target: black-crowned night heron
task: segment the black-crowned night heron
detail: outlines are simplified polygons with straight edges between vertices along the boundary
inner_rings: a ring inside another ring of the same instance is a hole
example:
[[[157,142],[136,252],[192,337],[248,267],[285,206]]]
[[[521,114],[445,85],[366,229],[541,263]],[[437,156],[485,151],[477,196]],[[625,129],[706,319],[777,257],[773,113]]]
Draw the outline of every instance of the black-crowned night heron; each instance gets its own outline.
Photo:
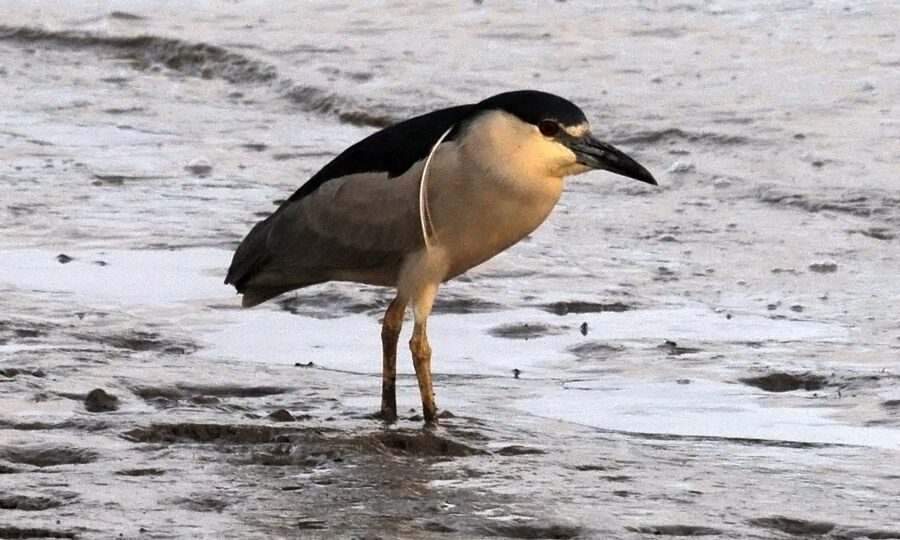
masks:
[[[438,421],[431,376],[431,352],[425,328],[439,285],[502,252],[536,229],[546,219],[562,193],[564,177],[597,168],[656,185],[654,178],[643,166],[612,146],[592,137],[584,114],[576,105],[556,95],[527,90],[499,94],[478,103],[438,110],[388,127],[349,147],[309,179],[269,217],[255,225],[236,250],[225,281],[243,294],[242,305],[250,308],[288,291],[329,281],[346,281],[396,287],[396,296],[385,313],[382,326],[383,370],[381,417],[388,422],[396,420],[395,374],[397,342],[408,303],[413,302],[414,324],[410,345],[427,424]]]

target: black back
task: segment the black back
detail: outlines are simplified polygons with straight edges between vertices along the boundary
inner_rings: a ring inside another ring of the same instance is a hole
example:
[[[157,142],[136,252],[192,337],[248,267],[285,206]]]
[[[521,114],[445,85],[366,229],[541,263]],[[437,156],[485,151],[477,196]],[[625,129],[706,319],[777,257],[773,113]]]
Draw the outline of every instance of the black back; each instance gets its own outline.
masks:
[[[448,129],[458,124],[470,115],[473,105],[463,105],[436,111],[395,124],[379,131],[350,146],[315,174],[287,200],[292,201],[298,200],[312,192],[328,180],[356,173],[377,172],[387,172],[389,177],[395,177],[402,174],[418,161],[426,157],[439,137]],[[454,134],[449,134],[444,140],[452,140]]]
[[[587,122],[584,114],[576,105],[556,95],[532,90],[522,90],[495,95],[478,103],[458,106],[432,112],[395,124],[377,132],[352,145],[317,172],[288,199],[288,203],[302,198],[311,193],[328,180],[356,173],[377,172],[386,172],[390,178],[401,175],[418,161],[425,159],[441,135],[450,128],[454,128],[444,140],[452,140],[464,130],[468,122],[482,112],[490,110],[503,110],[528,123],[537,124],[543,120],[554,120],[564,125],[572,126]]]

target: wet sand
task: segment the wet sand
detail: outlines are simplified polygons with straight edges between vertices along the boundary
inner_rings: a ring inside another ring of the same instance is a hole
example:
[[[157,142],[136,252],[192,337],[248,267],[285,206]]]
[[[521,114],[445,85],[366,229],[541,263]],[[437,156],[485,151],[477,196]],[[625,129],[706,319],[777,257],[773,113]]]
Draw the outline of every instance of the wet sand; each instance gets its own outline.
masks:
[[[478,392],[485,399],[456,407],[436,431],[422,430],[418,410],[411,410],[394,428],[383,428],[372,417],[375,376],[361,377],[310,366],[258,366],[248,373],[246,364],[208,361],[183,351],[191,345],[152,335],[132,333],[90,342],[66,329],[21,326],[13,332],[35,334],[19,342],[60,342],[17,354],[19,370],[4,369],[4,409],[30,412],[5,416],[0,454],[4,483],[2,537],[267,537],[497,537],[520,538],[640,537],[645,534],[770,538],[774,537],[893,538],[900,534],[894,524],[897,451],[852,445],[706,436],[684,436],[602,430],[511,411],[490,406],[504,395],[537,392],[545,382],[438,375],[442,394]],[[98,405],[86,392],[96,387],[115,397]],[[400,389],[411,394],[416,383],[407,376]]]
[[[0,538],[630,538],[694,536],[733,538],[900,538],[900,251],[900,125],[897,121],[897,8],[886,2],[857,5],[778,3],[762,11],[736,3],[690,3],[650,8],[625,3],[602,11],[567,1],[537,12],[510,1],[424,7],[322,5],[290,8],[255,2],[179,7],[121,3],[103,7],[12,1],[0,23],[0,76],[5,94],[0,126],[0,299]],[[347,284],[318,286],[248,311],[222,282],[231,251],[247,229],[335,153],[381,125],[434,108],[478,99],[511,86],[553,90],[582,104],[598,134],[633,154],[661,179],[658,190],[597,173],[573,179],[551,220],[519,246],[441,289],[431,327],[440,428],[423,431],[411,364],[401,357],[398,396],[403,418],[390,428],[374,420],[380,389],[378,325],[390,291]],[[410,40],[404,28],[430,28]]]

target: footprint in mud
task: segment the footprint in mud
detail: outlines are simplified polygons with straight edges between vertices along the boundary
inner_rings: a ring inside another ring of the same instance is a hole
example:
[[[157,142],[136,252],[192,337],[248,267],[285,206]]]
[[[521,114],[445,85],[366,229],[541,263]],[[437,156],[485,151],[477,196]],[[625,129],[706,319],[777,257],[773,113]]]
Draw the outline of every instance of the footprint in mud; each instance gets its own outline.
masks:
[[[182,507],[194,512],[221,512],[231,504],[231,503],[212,496],[208,496],[200,494],[196,494],[186,497],[177,497],[163,501],[164,503]]]
[[[271,386],[212,385],[177,384],[172,386],[142,386],[132,387],[131,391],[137,396],[161,408],[180,406],[185,400],[194,405],[223,409],[238,410],[246,410],[242,405],[232,404],[222,404],[222,398],[258,398],[288,393],[292,388]]]
[[[156,476],[160,476],[165,474],[164,470],[156,468],[134,468],[132,469],[125,469],[117,471],[114,474],[121,476],[133,477]]]
[[[96,334],[78,334],[73,336],[80,340],[137,352],[151,351],[175,355],[190,354],[200,349],[196,344],[186,341],[180,341],[164,337],[156,332],[133,330],[127,333],[106,335]]]
[[[526,340],[534,338],[563,334],[570,330],[568,326],[548,325],[540,323],[510,323],[497,326],[488,330],[488,334],[494,337],[509,339],[519,339]]]
[[[15,464],[29,465],[40,468],[50,467],[59,465],[84,464],[96,461],[97,455],[94,451],[72,446],[22,446],[8,447],[0,447],[0,460]]]
[[[79,536],[74,532],[31,527],[4,526],[0,525],[0,539],[20,539],[43,538],[74,539]]]
[[[885,409],[887,409],[889,413],[894,413],[900,415],[900,399],[890,399],[882,402],[881,406]]]
[[[290,392],[292,388],[276,386],[251,386],[229,385],[207,385],[177,384],[176,386],[180,391],[195,395],[213,396],[218,397],[254,398],[282,394]]]
[[[823,262],[811,263],[808,267],[809,270],[816,273],[833,273],[837,271],[838,267],[837,263],[830,261]]]
[[[474,297],[458,295],[450,293],[446,295],[439,295],[434,304],[433,309],[433,313],[444,314],[466,314],[491,312],[500,310],[502,306],[499,303]]]
[[[0,344],[4,344],[10,341],[25,341],[46,336],[49,332],[55,328],[54,325],[43,323],[37,323],[29,321],[0,320]]]
[[[539,455],[546,454],[546,451],[538,448],[516,445],[509,445],[500,448],[494,451],[493,454],[503,456]]]
[[[757,527],[775,530],[786,533],[799,536],[818,536],[829,534],[836,526],[831,523],[789,518],[781,516],[772,517],[749,519],[750,525]]]
[[[536,306],[544,311],[561,316],[569,314],[599,313],[606,312],[623,312],[634,308],[621,302],[615,302],[603,303],[587,301],[574,300],[572,301],[561,301],[549,304],[544,304]]]
[[[9,378],[14,378],[20,375],[24,375],[38,378],[42,378],[46,376],[46,373],[40,369],[8,367],[0,369],[0,375]]]
[[[687,525],[658,525],[654,526],[629,526],[625,529],[631,532],[661,536],[719,536],[725,534],[722,530],[711,527]]]
[[[663,344],[659,345],[659,349],[667,351],[669,356],[678,356],[702,352],[702,350],[694,347],[680,346],[674,341],[666,340]]]
[[[599,341],[590,341],[579,344],[568,347],[567,351],[575,355],[580,360],[599,359],[603,359],[625,350],[623,346],[613,345]]]
[[[823,521],[815,521],[779,516],[749,519],[748,523],[752,526],[789,534],[796,537],[858,538],[900,539],[900,529],[892,530],[878,530],[865,527],[845,526]]]
[[[33,496],[9,494],[0,495],[0,509],[5,510],[40,511],[59,507],[66,503],[62,500],[57,498],[46,496]],[[76,497],[72,494],[68,494],[65,498],[70,499]]]
[[[827,377],[811,373],[793,374],[782,372],[775,372],[763,376],[740,378],[739,381],[747,385],[755,387],[770,392],[787,392],[802,389],[806,391],[813,391],[822,389],[828,382]]]
[[[528,521],[514,521],[512,522],[489,522],[476,527],[471,531],[459,531],[472,534],[476,536],[490,536],[508,538],[553,539],[566,540],[590,536],[587,531],[580,527],[560,524],[534,522]]]

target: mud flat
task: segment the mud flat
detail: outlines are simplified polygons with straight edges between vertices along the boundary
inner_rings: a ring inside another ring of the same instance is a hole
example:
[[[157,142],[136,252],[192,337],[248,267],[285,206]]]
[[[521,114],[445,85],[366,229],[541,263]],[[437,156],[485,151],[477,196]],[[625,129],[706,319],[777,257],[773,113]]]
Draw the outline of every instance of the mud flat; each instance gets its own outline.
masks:
[[[267,3],[102,6],[9,0],[0,29],[0,162],[0,538],[627,538],[670,537],[900,539],[900,280],[900,193],[897,182],[900,130],[892,107],[898,94],[896,7],[887,1],[851,6],[778,2],[764,9],[735,2],[592,6],[560,1],[538,11],[516,2],[476,2],[435,7]],[[334,154],[378,126],[434,108],[478,99],[511,86],[553,90],[582,104],[598,134],[634,154],[659,176],[660,189],[625,184],[599,173],[575,178],[548,223],[516,248],[442,288],[430,325],[441,427],[423,431],[411,362],[399,361],[400,422],[387,428],[374,419],[380,386],[379,319],[390,297],[386,290],[338,283],[309,289],[247,311],[221,282],[233,248],[247,229]]]
[[[50,251],[6,250],[9,266],[28,270],[4,296],[17,310],[0,322],[0,348],[5,356],[0,376],[0,473],[4,486],[1,538],[126,536],[169,537],[360,537],[639,538],[647,535],[747,537],[897,538],[896,505],[900,436],[895,373],[833,366],[810,371],[759,364],[759,355],[798,348],[781,334],[809,336],[808,352],[852,349],[844,328],[829,323],[722,315],[696,307],[662,310],[600,308],[560,310],[544,300],[484,309],[480,301],[451,300],[454,307],[435,314],[436,348],[457,362],[438,371],[436,383],[444,413],[438,430],[422,430],[414,378],[406,365],[399,383],[401,407],[407,411],[396,426],[385,427],[372,417],[378,405],[377,334],[381,293],[344,287],[306,293],[305,306],[332,306],[327,318],[278,306],[247,312],[212,294],[220,278],[212,272],[227,250],[105,251],[103,266],[90,263],[102,254],[78,249],[64,265]],[[141,265],[161,282],[182,283],[153,301],[123,293],[119,284]],[[649,327],[685,340],[679,343],[646,335]],[[738,321],[738,328],[710,330],[716,321]],[[357,302],[334,301],[355,294]],[[587,317],[587,333],[578,324]]]
[[[480,537],[525,538],[640,537],[646,535],[750,537],[899,538],[895,515],[897,451],[869,446],[731,437],[622,432],[543,418],[539,407],[522,413],[507,406],[486,407],[481,400],[455,403],[437,431],[422,430],[413,410],[392,429],[371,420],[377,375],[359,376],[311,366],[257,366],[249,373],[246,364],[212,361],[197,353],[169,353],[73,343],[56,347],[40,346],[18,354],[21,372],[4,374],[4,412],[0,465],[4,485],[2,538],[124,536],[283,537]],[[540,392],[545,382],[507,378],[439,377],[444,394],[478,395],[493,405],[518,395]],[[100,386],[118,398],[117,410],[89,413],[84,389]],[[414,382],[408,376],[403,389],[412,397]]]

